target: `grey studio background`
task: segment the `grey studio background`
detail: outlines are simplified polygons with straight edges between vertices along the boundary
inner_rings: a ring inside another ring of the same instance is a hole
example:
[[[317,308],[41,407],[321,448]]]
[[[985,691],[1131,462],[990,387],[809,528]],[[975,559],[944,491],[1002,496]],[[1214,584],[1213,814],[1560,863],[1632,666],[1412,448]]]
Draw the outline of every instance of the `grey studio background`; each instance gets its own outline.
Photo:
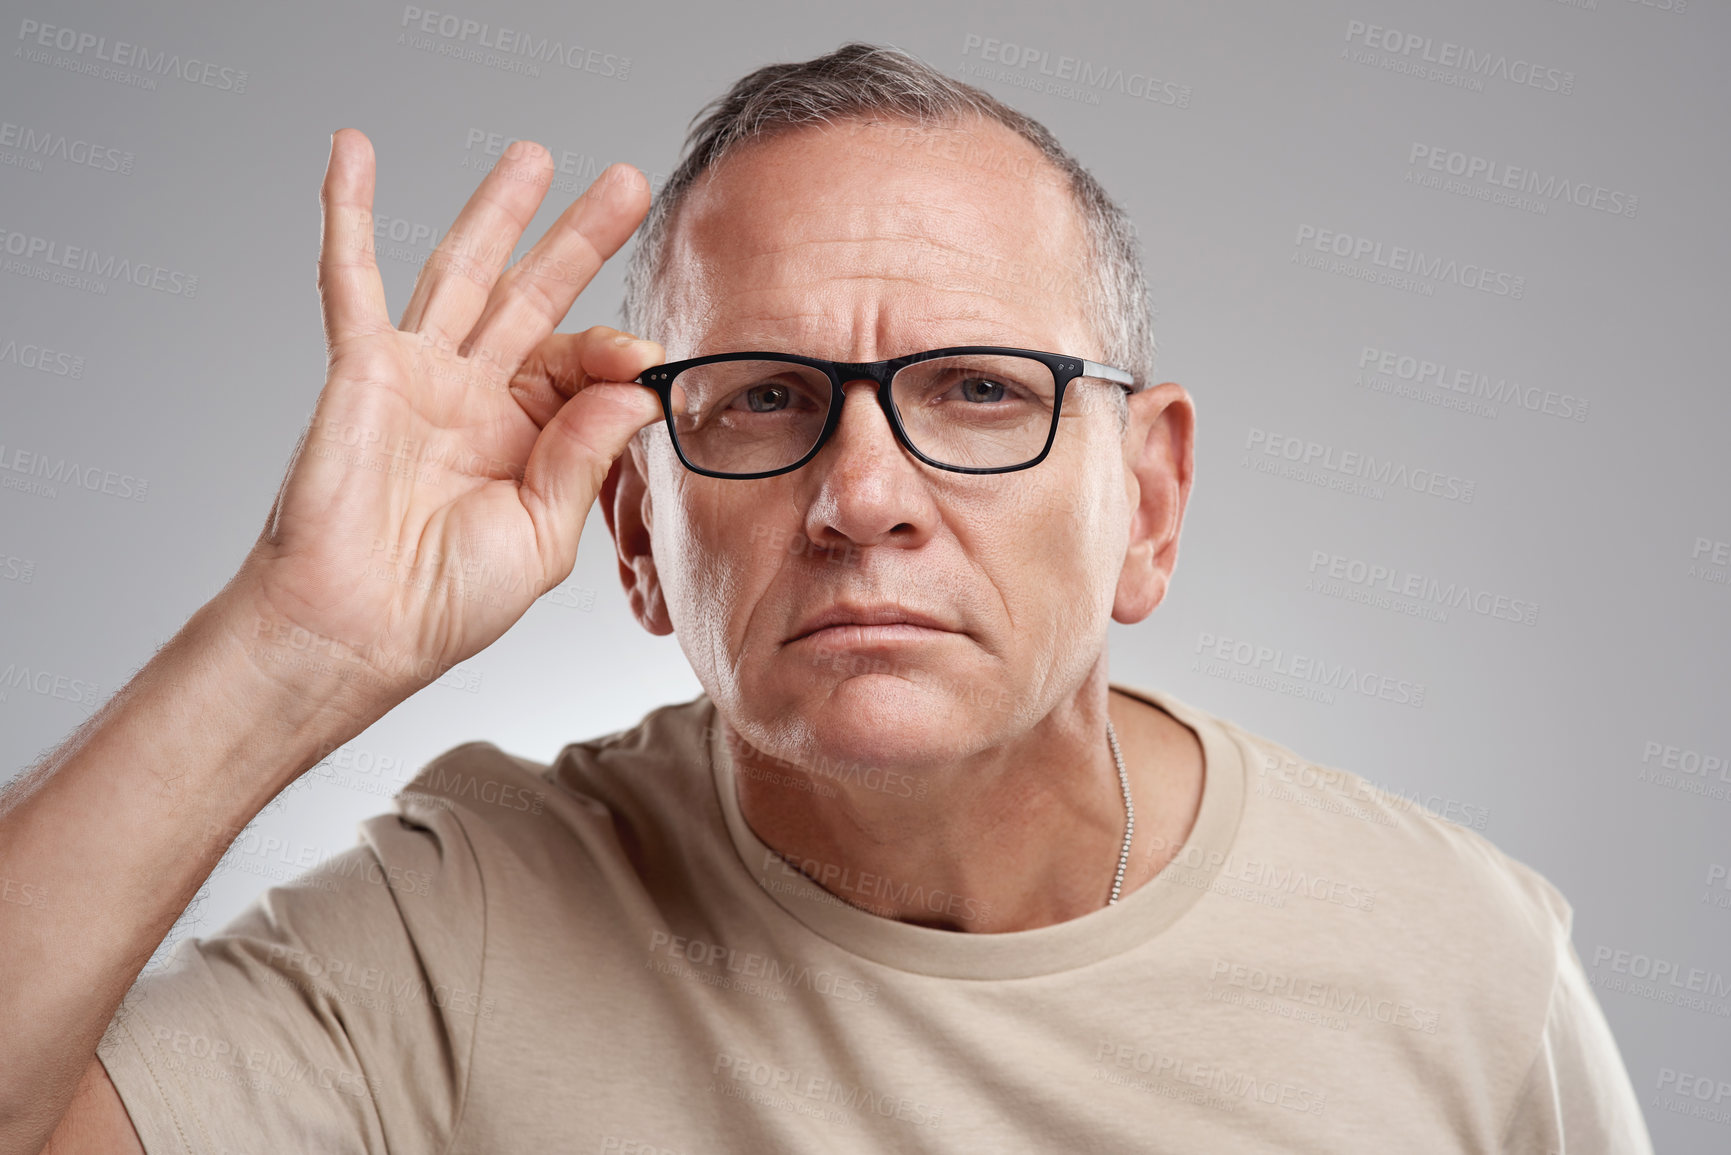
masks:
[[[419,266],[506,141],[525,136],[550,147],[561,170],[529,241],[612,160],[633,162],[660,188],[693,112],[748,69],[863,39],[899,45],[1043,120],[1125,205],[1138,225],[1157,306],[1161,377],[1186,384],[1199,409],[1198,473],[1171,597],[1146,623],[1112,629],[1113,679],[1158,687],[1471,826],[1554,881],[1575,905],[1574,939],[1620,1045],[1662,1152],[1731,1148],[1731,504],[1725,359],[1730,14],[1702,0],[1476,0],[1472,3],[1096,3],[1064,8],[896,3],[856,6],[357,3],[142,8],[62,1],[7,4],[0,101],[0,742],[9,776],[66,737],[229,579],[255,538],[324,378],[315,278],[320,185],[333,129],[360,127],[378,149],[378,258],[396,316]],[[536,760],[701,691],[674,639],[650,637],[628,616],[600,510],[593,511],[573,574],[496,644],[409,700],[283,794],[241,838],[174,934],[212,932],[259,892],[352,845],[355,829],[438,752],[478,736]],[[580,298],[562,329],[617,322],[623,253]],[[554,61],[497,48],[464,20],[566,45]],[[96,271],[65,269],[68,246],[96,253]],[[104,274],[109,256],[151,273]]]

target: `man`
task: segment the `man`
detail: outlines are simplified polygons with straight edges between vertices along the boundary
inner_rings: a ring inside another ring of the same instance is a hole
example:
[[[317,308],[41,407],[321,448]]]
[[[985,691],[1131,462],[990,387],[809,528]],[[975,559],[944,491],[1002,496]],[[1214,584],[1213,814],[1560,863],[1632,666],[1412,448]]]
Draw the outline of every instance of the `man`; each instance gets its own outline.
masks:
[[[583,286],[646,216],[642,175],[615,165],[511,269],[501,269],[551,177],[543,150],[518,145],[479,186],[392,327],[369,250],[372,150],[355,131],[333,137],[320,274],[331,369],[311,429],[360,432],[372,456],[298,452],[257,544],[237,577],[104,710],[7,795],[0,875],[55,883],[43,909],[2,908],[6,1149],[68,1151],[1649,1151],[1633,1091],[1569,941],[1569,905],[1541,878],[1475,836],[1162,693],[1108,682],[1106,623],[1142,621],[1165,596],[1192,477],[1193,407],[1182,387],[1151,383],[1147,303],[1128,224],[1095,182],[1033,121],[895,51],[848,44],[825,58],[755,71],[712,107],[645,224],[630,278],[626,333],[552,334]],[[441,754],[349,853],[281,888],[121,996],[235,833],[322,754],[494,639],[569,572],[587,511],[600,498],[633,613],[650,632],[677,636],[706,693],[539,765],[476,741]],[[475,565],[527,575],[518,600],[476,597]]]

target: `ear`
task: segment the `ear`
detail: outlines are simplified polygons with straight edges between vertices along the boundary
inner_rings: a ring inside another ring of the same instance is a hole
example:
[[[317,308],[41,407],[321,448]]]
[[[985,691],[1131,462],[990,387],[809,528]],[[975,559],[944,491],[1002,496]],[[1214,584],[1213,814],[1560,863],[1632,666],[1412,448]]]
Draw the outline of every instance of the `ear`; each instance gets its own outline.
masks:
[[[598,496],[607,527],[615,543],[621,580],[632,614],[652,635],[663,636],[673,633],[652,552],[652,503],[646,479],[646,466],[638,440],[634,437],[610,468]]]
[[[1194,408],[1186,389],[1169,381],[1129,397],[1130,421],[1125,436],[1126,489],[1131,511],[1129,539],[1113,606],[1113,619],[1125,625],[1143,621],[1163,601],[1176,563],[1180,531],[1192,483],[1194,463]]]

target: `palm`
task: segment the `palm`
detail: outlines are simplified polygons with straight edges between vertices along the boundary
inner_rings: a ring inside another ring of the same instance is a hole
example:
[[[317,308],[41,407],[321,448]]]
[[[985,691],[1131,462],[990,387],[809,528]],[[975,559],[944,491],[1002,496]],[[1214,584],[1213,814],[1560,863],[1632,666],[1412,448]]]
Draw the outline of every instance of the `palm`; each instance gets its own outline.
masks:
[[[613,344],[610,328],[571,335],[552,333],[575,297],[638,224],[648,204],[646,182],[628,166],[608,170],[515,267],[500,271],[544,194],[550,172],[540,149],[505,159],[489,174],[423,270],[399,327],[391,325],[371,249],[372,151],[364,136],[347,129],[337,135],[325,187],[325,234],[319,274],[330,359],[326,385],[268,523],[248,562],[250,586],[278,638],[316,651],[339,675],[409,692],[490,644],[572,569],[581,528],[609,467],[634,432],[660,415],[653,394],[627,382],[661,357],[653,343]]]

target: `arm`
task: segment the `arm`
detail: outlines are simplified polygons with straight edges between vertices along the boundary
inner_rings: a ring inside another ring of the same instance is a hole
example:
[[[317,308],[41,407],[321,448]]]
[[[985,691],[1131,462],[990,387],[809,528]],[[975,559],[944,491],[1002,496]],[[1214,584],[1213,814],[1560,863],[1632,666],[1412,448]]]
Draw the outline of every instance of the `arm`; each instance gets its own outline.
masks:
[[[1574,948],[1566,936],[1560,940],[1558,966],[1542,1039],[1504,1136],[1501,1150],[1516,1155],[1652,1155],[1653,1149],[1637,1097],[1613,1037]]]
[[[90,1067],[97,1042],[124,994],[234,836],[279,791],[318,760],[319,751],[356,735],[402,700],[494,641],[571,571],[584,522],[611,464],[638,430],[661,416],[654,395],[631,381],[662,358],[660,346],[599,327],[574,335],[552,333],[580,291],[646,214],[648,182],[630,166],[609,167],[514,267],[502,268],[551,182],[550,158],[538,145],[518,145],[487,175],[421,273],[399,327],[391,325],[372,249],[373,150],[364,135],[348,129],[333,135],[318,275],[330,358],[325,385],[263,530],[237,575],[84,727],[0,794],[0,877],[33,899],[0,905],[0,1152],[40,1150],[75,1096],[99,1117],[113,1106]],[[472,597],[475,568],[514,579],[485,599]]]
[[[8,789],[0,822],[0,876],[31,883],[42,905],[0,904],[0,1002],[7,1028],[1,1032],[0,1150],[33,1150],[65,1107],[81,1074],[94,1091],[78,1100],[94,1109],[120,1100],[86,1069],[121,998],[238,831],[288,782],[318,761],[320,743],[346,740],[371,721],[357,704],[311,682],[301,695],[257,675],[237,634],[245,618],[219,595],[51,757]]]

